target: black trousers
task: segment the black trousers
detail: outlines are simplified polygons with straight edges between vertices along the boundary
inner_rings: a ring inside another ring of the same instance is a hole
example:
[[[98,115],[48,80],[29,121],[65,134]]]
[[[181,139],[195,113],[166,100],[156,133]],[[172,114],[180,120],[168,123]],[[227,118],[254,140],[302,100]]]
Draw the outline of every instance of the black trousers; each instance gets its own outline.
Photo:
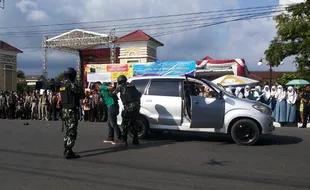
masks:
[[[307,127],[307,123],[310,115],[310,104],[308,103],[304,103],[304,107],[303,112],[304,121],[302,127],[302,128],[306,128]]]
[[[140,112],[140,105],[138,104],[131,104],[133,105],[125,106],[124,105],[124,109],[122,112],[122,120],[123,138],[125,140],[127,140],[128,132],[130,131],[133,135],[134,140],[135,138],[138,139],[138,135],[137,120],[138,117]]]

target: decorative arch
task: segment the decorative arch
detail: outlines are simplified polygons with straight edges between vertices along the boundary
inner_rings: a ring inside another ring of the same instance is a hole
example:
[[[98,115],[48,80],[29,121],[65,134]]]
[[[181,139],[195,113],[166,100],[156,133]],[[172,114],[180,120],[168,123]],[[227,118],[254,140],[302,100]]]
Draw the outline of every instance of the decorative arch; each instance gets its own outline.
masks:
[[[128,56],[137,56],[137,52],[136,51],[133,51],[129,52]]]

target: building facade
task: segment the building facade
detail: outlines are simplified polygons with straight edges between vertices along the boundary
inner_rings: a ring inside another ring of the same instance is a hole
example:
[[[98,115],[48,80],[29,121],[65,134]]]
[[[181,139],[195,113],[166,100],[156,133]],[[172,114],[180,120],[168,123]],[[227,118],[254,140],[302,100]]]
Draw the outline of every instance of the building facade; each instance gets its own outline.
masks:
[[[1,41],[0,42],[0,89],[4,91],[11,90],[16,91],[17,85],[17,54],[19,53],[23,53],[22,51],[12,46],[5,42]]]
[[[157,47],[163,46],[165,45],[140,30],[137,30],[122,37],[118,38],[114,41],[120,48],[120,53],[118,57],[120,61],[120,64],[135,63],[142,63],[153,62],[157,61]]]

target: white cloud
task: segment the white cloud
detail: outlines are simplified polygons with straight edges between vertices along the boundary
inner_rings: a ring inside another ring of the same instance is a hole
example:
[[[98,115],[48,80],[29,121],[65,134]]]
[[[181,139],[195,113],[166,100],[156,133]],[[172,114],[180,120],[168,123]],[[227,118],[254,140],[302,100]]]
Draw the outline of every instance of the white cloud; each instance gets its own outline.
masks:
[[[305,2],[305,0],[279,0],[279,4],[281,5],[285,5],[297,3]]]
[[[29,0],[22,0],[16,4],[16,7],[18,7],[22,13],[27,13],[32,9],[37,9],[37,3],[33,2]]]
[[[33,21],[37,21],[46,20],[48,17],[46,13],[47,12],[45,12],[41,10],[33,10],[29,12],[27,16],[28,19]]]
[[[20,9],[21,12],[27,15],[27,19],[31,21],[42,21],[47,19],[48,17],[47,13],[44,11],[40,9],[38,9],[38,4],[35,2],[28,0],[20,0],[16,5],[16,7]]]
[[[262,6],[280,3],[287,5],[288,1],[279,0],[259,1],[237,0],[197,0],[190,2],[187,0],[166,0],[98,0],[65,0],[41,1],[21,0],[10,8],[8,4],[6,9],[0,12],[0,21],[4,26],[21,25],[36,25],[38,21],[46,21],[41,24],[109,20],[138,17],[145,17],[161,15],[207,11],[211,11],[240,8],[240,6],[246,7],[253,6]],[[158,58],[161,60],[174,60],[199,59],[207,55],[217,59],[245,58],[246,62],[251,70],[268,69],[264,67],[258,67],[256,64],[275,35],[275,22],[271,19],[259,19],[247,21],[234,22],[166,36],[154,37],[162,42],[166,45],[158,49]],[[91,31],[98,31],[106,33],[112,28],[107,25],[116,24],[120,24],[120,22],[115,23],[102,23],[83,25],[54,26],[37,28],[21,28],[20,31],[31,31],[37,30],[42,32],[38,34],[29,34],[26,32],[22,35],[30,35],[31,37],[0,37],[4,40],[18,47],[41,47],[43,31],[54,30],[57,32],[45,32],[51,37],[56,36],[56,33],[61,33],[61,29],[66,30],[85,27],[99,26],[104,29],[87,29]],[[70,63],[75,64],[76,60],[74,56],[64,53],[57,53],[49,52],[48,57],[48,66],[50,74],[55,75],[63,70],[63,67]],[[20,68],[27,68],[32,67],[41,72],[42,57],[42,53],[39,48],[39,52],[26,52],[34,49],[22,49],[25,53],[20,55]],[[163,27],[155,25],[154,30],[143,30],[149,34],[159,33],[172,29],[158,29]],[[116,27],[117,37],[139,28],[120,29],[120,27]],[[293,68],[287,59],[283,67],[278,68],[278,70],[293,70]],[[8,18],[16,18],[16,23],[11,24]],[[171,17],[166,19],[159,19],[163,22],[170,21]],[[14,6],[21,11],[8,11],[13,9]],[[136,21],[139,23],[150,21]],[[20,29],[11,29],[15,32]],[[127,25],[128,22],[121,22]],[[28,20],[27,24],[23,23]]]

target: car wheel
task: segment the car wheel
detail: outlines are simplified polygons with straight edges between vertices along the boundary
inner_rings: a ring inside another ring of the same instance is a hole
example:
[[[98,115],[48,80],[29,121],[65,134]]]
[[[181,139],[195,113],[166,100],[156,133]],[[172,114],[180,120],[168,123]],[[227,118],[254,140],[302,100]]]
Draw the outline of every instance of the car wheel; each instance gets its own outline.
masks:
[[[234,123],[231,129],[231,136],[232,138],[237,144],[242,145],[251,145],[255,144],[258,140],[260,136],[260,132],[259,128],[255,122],[249,119],[241,119]]]
[[[138,117],[137,122],[137,126],[136,126],[138,129],[138,137],[141,139],[147,138],[149,131],[149,125],[147,119],[143,116],[142,115]],[[133,135],[130,130],[129,133],[128,131],[129,135],[133,138]]]

